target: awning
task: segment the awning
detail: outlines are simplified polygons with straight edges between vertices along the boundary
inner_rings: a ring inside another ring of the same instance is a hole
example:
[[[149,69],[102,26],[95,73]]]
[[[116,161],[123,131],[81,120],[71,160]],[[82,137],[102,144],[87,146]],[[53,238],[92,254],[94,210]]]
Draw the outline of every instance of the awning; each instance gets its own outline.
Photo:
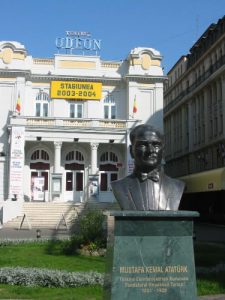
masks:
[[[182,180],[186,183],[185,193],[194,193],[199,192],[216,191],[225,190],[225,168],[223,167],[224,168],[213,169],[213,170],[197,173],[181,177],[178,178]]]

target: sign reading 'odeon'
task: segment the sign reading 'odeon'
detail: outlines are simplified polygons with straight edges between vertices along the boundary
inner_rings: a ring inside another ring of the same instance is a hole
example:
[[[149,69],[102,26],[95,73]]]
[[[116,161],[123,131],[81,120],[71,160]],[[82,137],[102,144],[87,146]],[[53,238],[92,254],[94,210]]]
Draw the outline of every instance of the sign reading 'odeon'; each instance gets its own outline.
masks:
[[[88,32],[82,32],[66,31],[66,37],[63,38],[59,37],[56,38],[56,46],[58,49],[75,50],[83,50],[96,51],[96,52],[101,50],[101,40],[99,39],[94,39],[90,38],[90,33]]]
[[[69,99],[76,100],[76,99],[83,100],[99,100],[101,99],[102,89],[102,83],[92,82],[67,81],[52,81],[51,84],[51,98],[65,99]]]

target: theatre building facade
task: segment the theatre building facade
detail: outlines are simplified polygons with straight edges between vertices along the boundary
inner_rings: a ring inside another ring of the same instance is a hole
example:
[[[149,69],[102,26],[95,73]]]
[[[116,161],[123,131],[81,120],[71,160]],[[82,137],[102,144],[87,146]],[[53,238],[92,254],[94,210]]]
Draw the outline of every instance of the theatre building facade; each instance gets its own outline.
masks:
[[[28,54],[26,48],[18,42],[4,41],[0,44],[0,96],[1,100],[0,121],[0,202],[2,207],[5,202],[19,203],[28,202],[72,202],[78,204],[88,201],[92,198],[99,202],[113,202],[114,198],[110,188],[110,182],[120,178],[132,172],[133,162],[129,153],[129,133],[131,128],[142,123],[149,123],[162,130],[163,83],[164,77],[161,65],[161,54],[153,48],[134,48],[125,59],[120,61],[103,61],[98,55],[63,53],[55,54],[53,58],[34,58]]]

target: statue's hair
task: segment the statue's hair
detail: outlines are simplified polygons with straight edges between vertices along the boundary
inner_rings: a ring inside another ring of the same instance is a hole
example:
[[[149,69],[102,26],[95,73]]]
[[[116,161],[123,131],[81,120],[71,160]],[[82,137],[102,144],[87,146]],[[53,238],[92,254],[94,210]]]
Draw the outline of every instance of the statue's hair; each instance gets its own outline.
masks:
[[[162,133],[158,130],[153,127],[153,126],[146,124],[143,124],[139,125],[133,128],[130,132],[130,140],[132,145],[136,137],[141,131],[145,130],[153,132],[162,140],[162,142],[164,141],[164,137]]]

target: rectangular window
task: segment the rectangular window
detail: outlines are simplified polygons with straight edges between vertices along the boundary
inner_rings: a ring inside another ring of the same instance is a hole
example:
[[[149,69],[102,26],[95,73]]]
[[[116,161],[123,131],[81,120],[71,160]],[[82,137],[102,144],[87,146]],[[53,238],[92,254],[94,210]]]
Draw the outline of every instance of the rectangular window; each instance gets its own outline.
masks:
[[[73,191],[73,173],[71,172],[67,172],[66,175],[66,191]]]
[[[82,118],[83,116],[83,104],[77,103],[71,103],[70,105],[70,109],[69,107],[70,111],[69,112],[70,118]]]
[[[109,106],[104,106],[104,118],[107,119],[109,118]]]
[[[43,105],[43,117],[47,117],[48,115],[48,105],[49,104],[45,103]]]
[[[111,182],[117,180],[117,173],[111,173]]]
[[[40,103],[36,103],[36,116],[39,117],[41,116],[41,107]]]
[[[70,118],[74,118],[75,116],[75,108],[74,104],[70,104]]]
[[[111,119],[116,119],[116,106],[111,106]]]
[[[77,171],[76,176],[76,191],[83,191],[83,173],[81,172],[78,173]]]
[[[76,117],[78,118],[82,118],[83,116],[83,105],[81,104],[77,104],[77,113]]]
[[[101,178],[100,176],[101,180],[100,185],[100,190],[103,191],[107,191],[107,174],[105,173],[101,173]]]
[[[48,172],[41,172],[41,176],[45,178],[44,181],[44,190],[47,191],[48,189]]]

